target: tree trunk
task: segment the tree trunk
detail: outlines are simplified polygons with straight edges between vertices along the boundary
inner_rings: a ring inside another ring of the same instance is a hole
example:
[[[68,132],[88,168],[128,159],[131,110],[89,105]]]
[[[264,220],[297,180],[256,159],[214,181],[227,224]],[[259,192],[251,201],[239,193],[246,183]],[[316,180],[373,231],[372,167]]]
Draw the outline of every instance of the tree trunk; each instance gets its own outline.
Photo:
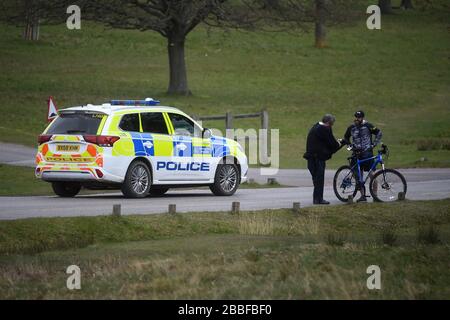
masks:
[[[24,31],[23,36],[25,40],[32,40],[36,41],[39,40],[39,19],[37,11],[34,7],[30,7],[26,15],[26,23]]]
[[[413,7],[412,0],[402,0],[401,3],[400,7],[403,7],[405,9],[413,9]]]
[[[326,13],[325,8],[325,0],[315,0],[315,12],[316,16],[315,21],[315,47],[320,48],[324,48],[326,45],[326,38],[325,17]]]
[[[168,94],[191,95],[191,93],[188,87],[187,77],[184,48],[185,43],[185,39],[184,35],[179,37],[169,37],[168,40],[169,67],[170,71],[170,79],[169,83]]]
[[[379,0],[378,5],[382,14],[390,14],[394,11],[392,11],[391,0]]]
[[[34,23],[29,21],[25,27],[23,36],[25,40],[30,40],[35,41],[39,40],[39,23],[37,22]]]

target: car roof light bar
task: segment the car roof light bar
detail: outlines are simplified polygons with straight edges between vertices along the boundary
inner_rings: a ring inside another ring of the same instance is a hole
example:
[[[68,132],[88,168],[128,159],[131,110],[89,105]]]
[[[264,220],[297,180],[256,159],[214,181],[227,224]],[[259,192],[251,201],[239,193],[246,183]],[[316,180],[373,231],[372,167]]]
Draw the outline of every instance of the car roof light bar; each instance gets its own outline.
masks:
[[[111,100],[111,105],[115,105],[134,106],[155,106],[159,104],[160,102],[159,100],[155,100],[152,98],[147,98],[144,100]]]

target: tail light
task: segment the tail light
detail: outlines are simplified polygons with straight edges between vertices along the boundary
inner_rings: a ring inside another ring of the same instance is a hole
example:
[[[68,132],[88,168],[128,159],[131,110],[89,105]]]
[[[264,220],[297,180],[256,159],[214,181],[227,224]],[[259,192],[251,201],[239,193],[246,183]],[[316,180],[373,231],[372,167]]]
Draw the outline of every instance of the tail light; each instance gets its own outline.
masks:
[[[99,169],[95,169],[95,171],[98,177],[101,178],[103,177],[103,172]]]
[[[114,143],[120,139],[120,137],[116,136],[111,136],[91,135],[84,135],[83,137],[86,142],[92,143],[102,147],[112,147]]]
[[[38,143],[39,145],[49,141],[51,139],[52,135],[39,135],[38,138]]]

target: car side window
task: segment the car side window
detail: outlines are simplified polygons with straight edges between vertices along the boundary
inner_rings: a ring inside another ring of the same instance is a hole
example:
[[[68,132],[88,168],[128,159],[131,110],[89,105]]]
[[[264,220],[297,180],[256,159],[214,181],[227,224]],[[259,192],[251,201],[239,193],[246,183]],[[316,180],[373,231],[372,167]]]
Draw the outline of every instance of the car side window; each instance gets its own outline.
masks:
[[[143,132],[155,133],[164,134],[168,134],[168,131],[166,123],[163,116],[161,112],[150,112],[148,113],[141,113],[141,117]]]
[[[198,135],[199,133],[201,136],[201,132],[194,132],[196,131],[200,131],[200,129],[194,130],[194,125],[193,121],[186,117],[182,115],[173,113],[168,114],[173,126],[175,135],[194,136],[194,133]]]
[[[122,130],[127,131],[131,131],[138,132],[140,131],[139,120],[139,115],[136,113],[132,114],[127,114],[123,116],[119,124],[119,126]]]

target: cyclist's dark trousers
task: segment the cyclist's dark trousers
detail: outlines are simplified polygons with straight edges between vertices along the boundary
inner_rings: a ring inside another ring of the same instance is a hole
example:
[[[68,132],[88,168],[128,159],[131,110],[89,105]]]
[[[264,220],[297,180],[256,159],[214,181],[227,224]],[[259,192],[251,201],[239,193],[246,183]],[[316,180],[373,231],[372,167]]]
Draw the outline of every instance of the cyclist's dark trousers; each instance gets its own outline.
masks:
[[[374,162],[374,160],[369,160],[371,161],[366,161],[360,164],[361,174],[363,175],[364,171],[369,172]],[[369,150],[358,156],[359,161],[360,160],[365,159],[372,157],[373,157],[373,151]],[[365,194],[365,188],[363,184],[362,186],[359,180],[357,183],[357,189],[361,191],[364,196]],[[354,170],[356,178],[357,177],[359,176],[357,165]],[[356,165],[356,160],[357,159],[353,158],[351,164],[350,164],[352,167]]]
[[[325,167],[326,165],[324,160],[317,159],[316,157],[311,157],[313,158],[308,159],[308,169],[311,173],[314,186],[313,199],[315,201],[319,201],[323,200],[324,186]]]

